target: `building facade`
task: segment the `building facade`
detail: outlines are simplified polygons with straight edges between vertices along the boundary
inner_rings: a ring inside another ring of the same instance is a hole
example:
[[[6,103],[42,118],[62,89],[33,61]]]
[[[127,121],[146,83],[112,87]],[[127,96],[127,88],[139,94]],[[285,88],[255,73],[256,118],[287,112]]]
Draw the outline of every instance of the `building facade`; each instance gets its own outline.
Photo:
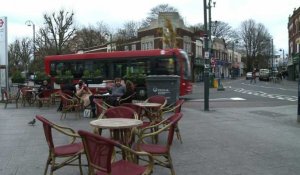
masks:
[[[300,6],[298,9],[294,9],[293,13],[290,17],[289,15],[288,25],[289,49],[288,54],[289,52],[288,69],[288,76],[289,80],[295,80],[299,78],[299,60],[300,53],[299,55],[300,49]]]
[[[177,12],[163,12],[159,14],[157,19],[152,21],[148,27],[138,29],[138,37],[127,41],[123,45],[115,46],[113,42],[107,45],[100,48],[94,48],[90,51],[109,51],[110,45],[112,45],[115,50],[120,50],[124,51],[137,50],[165,49],[170,48],[164,41],[164,36],[169,34],[170,30],[166,26],[166,18],[171,22],[173,29],[176,33],[176,47],[184,50],[189,55],[191,63],[191,69],[193,73],[193,81],[203,81],[204,65],[204,31],[194,31],[193,29],[186,27],[183,20]],[[235,51],[227,49],[225,41],[222,39],[217,38],[213,38],[211,46],[212,46],[211,53],[212,58],[211,61],[211,70],[214,76],[217,77],[229,78],[233,76],[236,77],[241,76],[242,72],[241,70],[243,67],[241,63],[241,54]],[[85,49],[84,52],[90,52],[89,49]]]

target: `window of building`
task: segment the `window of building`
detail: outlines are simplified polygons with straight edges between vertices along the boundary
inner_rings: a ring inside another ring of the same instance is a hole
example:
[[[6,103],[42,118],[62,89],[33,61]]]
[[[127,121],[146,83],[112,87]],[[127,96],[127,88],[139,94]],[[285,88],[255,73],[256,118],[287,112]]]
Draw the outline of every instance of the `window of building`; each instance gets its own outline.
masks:
[[[146,36],[148,37],[143,37],[141,40],[141,50],[147,50],[154,49],[154,36]]]
[[[131,50],[136,50],[136,45],[134,44],[131,45]]]
[[[128,46],[124,46],[124,50],[127,51],[129,51],[129,47]]]

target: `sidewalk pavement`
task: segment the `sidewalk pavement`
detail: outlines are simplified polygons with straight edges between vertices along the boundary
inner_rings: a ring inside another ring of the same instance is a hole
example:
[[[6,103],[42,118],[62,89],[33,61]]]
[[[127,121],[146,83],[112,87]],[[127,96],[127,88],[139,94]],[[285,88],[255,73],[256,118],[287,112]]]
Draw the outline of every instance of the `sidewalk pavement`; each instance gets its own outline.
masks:
[[[175,169],[177,175],[192,175],[196,174],[207,175],[298,175],[300,171],[300,125],[296,120],[297,106],[266,107],[254,108],[217,108],[208,112],[190,108],[188,100],[184,105],[182,111],[184,115],[179,125],[183,141],[182,145],[175,137],[172,147],[171,152]],[[77,130],[82,129],[91,131],[92,129],[89,123],[92,119],[82,118],[77,120],[74,114],[68,114],[66,120],[60,120],[60,113],[56,111],[56,107],[21,107],[17,110],[14,104],[10,104],[7,109],[3,109],[4,104],[0,104],[0,175],[39,175],[43,173],[47,157],[48,151],[41,123],[37,121],[37,125],[33,127],[26,124],[30,121],[38,114],[44,116],[53,122],[71,127]],[[80,173],[77,167],[63,167],[54,174],[69,175],[75,175]],[[165,175],[170,174],[169,170],[164,168],[155,166],[153,175]],[[83,168],[86,175],[87,169]]]

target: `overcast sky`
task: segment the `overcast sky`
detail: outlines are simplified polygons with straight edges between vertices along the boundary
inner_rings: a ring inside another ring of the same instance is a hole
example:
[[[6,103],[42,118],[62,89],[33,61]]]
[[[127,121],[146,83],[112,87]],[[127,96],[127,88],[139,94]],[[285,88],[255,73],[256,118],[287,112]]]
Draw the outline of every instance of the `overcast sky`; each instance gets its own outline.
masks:
[[[42,14],[56,12],[62,9],[69,11],[74,11],[75,15],[76,24],[87,26],[90,24],[94,25],[98,22],[103,22],[108,25],[113,29],[120,27],[127,21],[140,21],[146,17],[152,8],[160,4],[166,3],[176,8],[184,19],[186,25],[191,25],[199,23],[203,23],[203,0],[107,0],[44,0],[40,1],[36,0],[0,0],[0,16],[6,16],[8,20],[8,42],[10,43],[17,39],[25,36],[32,37],[32,28],[25,25],[25,21],[30,20],[36,25],[36,31],[43,23]],[[300,7],[300,0],[215,0],[216,4],[215,8],[212,8],[212,20],[222,21],[227,23],[235,29],[239,27],[242,21],[253,19],[258,23],[263,23],[274,39],[274,45],[277,50],[283,48],[288,53],[288,32],[287,28],[288,18],[293,12],[294,8]]]

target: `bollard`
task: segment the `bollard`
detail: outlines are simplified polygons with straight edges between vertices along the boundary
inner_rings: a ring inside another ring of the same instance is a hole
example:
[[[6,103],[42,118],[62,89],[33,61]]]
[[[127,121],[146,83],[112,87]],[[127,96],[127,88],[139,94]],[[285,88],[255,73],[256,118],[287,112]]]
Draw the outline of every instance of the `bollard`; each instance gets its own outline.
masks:
[[[225,91],[225,89],[222,84],[221,81],[220,77],[218,80],[218,86],[217,90],[220,91]]]

